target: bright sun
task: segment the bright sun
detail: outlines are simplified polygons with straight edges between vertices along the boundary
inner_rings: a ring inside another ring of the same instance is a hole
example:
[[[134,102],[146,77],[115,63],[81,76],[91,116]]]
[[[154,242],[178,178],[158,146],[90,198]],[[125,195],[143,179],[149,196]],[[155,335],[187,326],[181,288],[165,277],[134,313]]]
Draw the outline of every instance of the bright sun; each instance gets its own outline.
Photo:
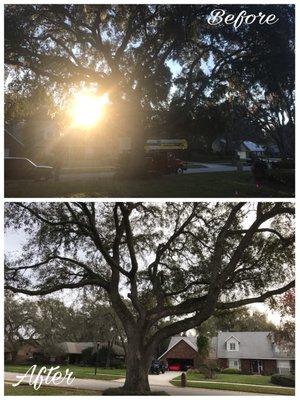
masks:
[[[98,96],[91,94],[81,92],[76,94],[73,101],[71,109],[71,116],[75,125],[88,128],[93,126],[100,120],[103,115],[105,107],[109,101],[107,93],[101,96]]]

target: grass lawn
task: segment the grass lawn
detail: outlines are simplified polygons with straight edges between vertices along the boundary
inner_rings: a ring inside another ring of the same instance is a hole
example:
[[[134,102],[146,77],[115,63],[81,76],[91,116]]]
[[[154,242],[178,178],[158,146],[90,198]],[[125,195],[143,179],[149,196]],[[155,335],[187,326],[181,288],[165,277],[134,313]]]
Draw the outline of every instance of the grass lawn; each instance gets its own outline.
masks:
[[[19,181],[10,181],[5,184],[5,196],[8,197],[209,197],[294,197],[293,193],[283,186],[277,186],[269,183],[260,189],[256,188],[251,172],[216,172],[214,173],[207,173],[174,175],[155,177],[144,179],[106,178],[88,179],[78,178],[78,180],[53,181],[43,182]]]
[[[203,388],[210,389],[224,390],[233,391],[259,393],[266,394],[289,395],[295,396],[295,389],[291,388],[280,388],[276,387],[268,388],[258,386],[254,387],[255,386],[249,386],[219,383],[205,382],[206,383],[189,382],[188,380],[187,385],[189,387]],[[171,382],[176,386],[180,386],[180,382],[172,380]]]
[[[270,381],[270,376],[241,375],[237,374],[218,374],[212,379],[205,379],[203,374],[195,372],[188,372],[187,377],[187,386],[211,389],[229,390],[246,392],[271,394],[290,395],[295,395],[295,388],[283,388],[273,384]],[[180,380],[176,378],[171,381],[175,386],[180,386]],[[196,381],[206,381],[204,382],[194,382]],[[249,386],[251,385],[258,385],[256,386]],[[269,387],[263,387],[264,385]]]
[[[94,367],[83,367],[71,365],[67,366],[61,366],[59,370],[63,373],[67,368],[73,372],[73,376],[77,378],[86,379],[111,380],[120,378],[125,377],[126,372],[122,369],[102,369],[98,368],[96,377],[94,374]],[[5,372],[17,372],[24,373],[28,370],[30,366],[24,365],[5,365]],[[36,370],[36,374],[40,369],[39,366]]]
[[[270,386],[268,385],[273,385],[270,381],[270,376],[256,375],[251,375],[229,374],[216,374],[216,376],[211,380],[213,381],[224,382],[241,383],[246,384],[265,385]],[[205,380],[204,375],[196,372],[188,372],[187,378],[190,380]]]
[[[7,396],[39,396],[44,395],[44,396],[48,395],[65,396],[86,396],[91,395],[98,396],[102,394],[102,392],[94,390],[87,390],[71,388],[58,387],[46,386],[41,386],[38,390],[34,390],[33,386],[25,385],[20,385],[16,387],[12,387],[10,383],[6,383],[4,389],[4,394]]]

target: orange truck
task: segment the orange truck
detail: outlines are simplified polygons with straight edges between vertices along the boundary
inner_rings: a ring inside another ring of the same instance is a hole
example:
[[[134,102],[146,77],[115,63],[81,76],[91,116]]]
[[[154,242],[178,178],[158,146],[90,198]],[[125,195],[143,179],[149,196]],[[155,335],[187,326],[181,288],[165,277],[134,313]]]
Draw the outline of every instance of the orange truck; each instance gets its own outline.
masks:
[[[179,153],[180,153],[187,149],[188,145],[186,139],[148,139],[145,145],[145,149],[147,164],[147,168],[149,172],[156,173],[169,174],[173,173],[180,174],[187,169],[187,163],[178,157]]]

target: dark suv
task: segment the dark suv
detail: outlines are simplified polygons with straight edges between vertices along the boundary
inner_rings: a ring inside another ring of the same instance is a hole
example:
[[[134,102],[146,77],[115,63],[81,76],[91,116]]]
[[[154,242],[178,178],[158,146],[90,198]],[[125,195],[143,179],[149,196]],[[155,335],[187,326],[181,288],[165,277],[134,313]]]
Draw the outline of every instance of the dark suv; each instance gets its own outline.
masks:
[[[157,360],[152,360],[149,372],[151,373],[149,374],[155,374],[159,375],[161,373],[165,373],[165,367],[163,363]]]
[[[50,166],[39,166],[34,163],[30,160],[26,158],[16,157],[5,157],[5,179],[8,180],[26,179],[35,180],[46,180],[50,179],[53,175],[53,168]]]

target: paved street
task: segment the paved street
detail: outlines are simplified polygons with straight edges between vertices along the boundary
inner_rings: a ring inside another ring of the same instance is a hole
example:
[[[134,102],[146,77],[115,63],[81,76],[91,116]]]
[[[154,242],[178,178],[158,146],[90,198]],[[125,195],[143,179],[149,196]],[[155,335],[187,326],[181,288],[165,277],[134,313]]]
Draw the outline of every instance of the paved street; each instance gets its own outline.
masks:
[[[194,168],[189,168],[185,171],[184,172],[185,174],[200,173],[222,172],[229,172],[236,171],[238,167],[231,165],[222,164],[206,163],[202,163],[200,164],[204,167]],[[250,171],[252,167],[248,166],[244,166],[242,171]]]
[[[62,173],[60,176],[60,181],[88,180],[93,179],[111,178],[115,176],[115,172],[111,170],[110,171],[96,172],[67,173]],[[206,163],[204,164],[200,164],[204,167],[187,168],[184,174],[206,173],[221,172],[231,172],[237,170],[236,166],[221,164]],[[251,171],[251,166],[244,166],[242,171]]]
[[[82,181],[94,181],[102,179],[110,179],[116,176],[116,172],[112,169],[108,170],[93,172],[67,172],[67,173],[63,170],[59,177],[59,182]],[[217,164],[207,163],[205,164],[200,164],[204,167],[187,168],[183,173],[184,174],[213,173],[214,172],[232,172],[238,170],[235,166],[223,164]],[[244,166],[242,171],[251,171],[251,166]],[[25,181],[32,182],[32,180],[22,180]],[[11,181],[7,180],[7,182],[15,182]]]
[[[231,396],[248,396],[251,394],[244,392],[230,391],[210,389],[204,389],[188,387],[184,388],[173,386],[168,381],[179,375],[177,374],[179,373],[167,372],[163,375],[149,375],[150,385],[152,391],[164,391],[171,395],[181,395],[222,396],[226,395]],[[118,379],[114,381],[105,381],[90,379],[78,379],[76,378],[70,387],[82,389],[98,390],[102,391],[108,388],[119,387],[123,385],[124,379]],[[10,372],[5,372],[5,382],[15,382],[19,380],[18,376],[23,374]],[[64,381],[62,384],[56,385],[50,385],[52,386],[69,387]],[[23,382],[29,382],[28,376]],[[253,395],[262,395],[260,394],[250,393]]]

